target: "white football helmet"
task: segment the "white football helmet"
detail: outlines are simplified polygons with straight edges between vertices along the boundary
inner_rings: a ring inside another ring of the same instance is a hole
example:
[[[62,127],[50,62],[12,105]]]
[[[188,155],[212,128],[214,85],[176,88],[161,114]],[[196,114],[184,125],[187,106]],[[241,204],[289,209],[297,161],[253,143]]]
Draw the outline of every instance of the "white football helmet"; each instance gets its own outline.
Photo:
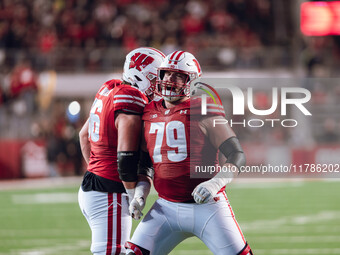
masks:
[[[179,100],[185,96],[189,96],[190,92],[190,84],[202,75],[201,68],[197,60],[191,53],[183,51],[175,51],[167,56],[158,69],[157,86],[156,93],[163,97],[166,101],[173,102]],[[181,73],[186,75],[186,79],[184,84],[179,84],[175,82],[169,81],[163,81],[164,76],[166,71]]]
[[[163,61],[165,57],[165,54],[158,50],[150,47],[141,47],[134,50],[127,54],[124,66],[123,76],[123,80],[138,88],[142,92],[149,96],[149,95],[153,93],[152,90],[155,86],[151,86],[151,81],[157,77],[157,69]]]

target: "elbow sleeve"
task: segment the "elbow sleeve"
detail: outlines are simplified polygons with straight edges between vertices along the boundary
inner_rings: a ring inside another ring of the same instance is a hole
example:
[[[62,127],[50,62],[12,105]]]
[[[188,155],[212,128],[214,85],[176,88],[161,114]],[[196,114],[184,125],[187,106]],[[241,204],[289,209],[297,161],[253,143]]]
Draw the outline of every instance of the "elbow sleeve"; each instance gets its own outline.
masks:
[[[246,163],[246,158],[238,139],[235,137],[231,137],[225,141],[220,145],[219,149],[224,155],[227,159],[226,163],[230,163],[236,166],[240,172],[240,167],[245,165]]]
[[[117,160],[118,170],[119,176],[122,181],[129,182],[133,182],[137,181],[137,172],[139,157],[139,152],[137,151],[119,151],[117,154]]]

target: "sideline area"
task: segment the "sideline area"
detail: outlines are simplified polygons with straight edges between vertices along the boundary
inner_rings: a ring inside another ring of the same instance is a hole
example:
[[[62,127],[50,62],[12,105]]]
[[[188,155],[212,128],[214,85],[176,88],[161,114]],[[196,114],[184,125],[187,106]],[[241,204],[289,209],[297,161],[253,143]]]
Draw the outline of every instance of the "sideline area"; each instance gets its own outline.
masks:
[[[66,187],[70,187],[80,185],[82,181],[83,176],[73,176],[69,177],[59,177],[37,178],[31,179],[33,178],[6,180],[0,180],[0,191],[9,190],[37,189],[45,188]],[[289,183],[293,186],[299,185],[299,184],[304,182],[323,181],[340,181],[340,178],[326,178],[322,179],[316,178],[235,178],[232,183],[228,185],[234,188],[264,188],[281,187],[280,183]]]
[[[70,177],[61,177],[37,178],[31,179],[33,178],[22,179],[4,180],[0,180],[0,191],[8,190],[12,190],[35,189],[47,188],[64,187],[71,187],[77,185],[81,186],[80,185],[82,181],[83,176],[74,176]]]

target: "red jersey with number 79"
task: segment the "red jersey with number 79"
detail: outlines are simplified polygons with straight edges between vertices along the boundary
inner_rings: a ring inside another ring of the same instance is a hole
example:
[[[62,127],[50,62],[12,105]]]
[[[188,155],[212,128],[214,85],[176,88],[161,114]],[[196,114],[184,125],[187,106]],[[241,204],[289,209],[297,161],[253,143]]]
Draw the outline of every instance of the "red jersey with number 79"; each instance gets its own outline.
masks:
[[[110,80],[103,84],[97,93],[90,112],[89,123],[89,140],[91,144],[91,150],[88,168],[88,171],[100,176],[117,182],[121,182],[117,169],[117,142],[118,134],[115,125],[115,114],[118,110],[124,113],[142,114],[145,106],[148,100],[145,95],[136,88],[129,85],[122,84],[120,80]]]
[[[145,107],[143,116],[144,126],[144,135],[147,145],[147,149],[152,160],[155,171],[154,178],[154,186],[160,197],[173,202],[184,202],[192,200],[191,194],[194,188],[200,183],[207,180],[200,178],[190,178],[190,173],[192,166],[208,166],[217,164],[217,149],[213,147],[209,140],[200,129],[199,124],[200,120],[205,116],[201,116],[201,102],[199,97],[193,99],[189,99],[178,105],[169,109],[165,109],[163,100],[153,101]],[[208,116],[225,116],[223,107],[211,104],[208,104],[207,109]]]

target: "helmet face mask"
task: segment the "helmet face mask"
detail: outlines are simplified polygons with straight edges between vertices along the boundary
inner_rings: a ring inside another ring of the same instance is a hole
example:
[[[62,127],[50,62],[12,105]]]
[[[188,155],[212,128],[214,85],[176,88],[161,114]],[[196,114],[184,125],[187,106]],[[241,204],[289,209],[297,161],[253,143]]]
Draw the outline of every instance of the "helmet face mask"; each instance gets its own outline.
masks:
[[[154,92],[161,96],[167,101],[172,102],[173,102],[185,97],[189,96],[190,91],[189,76],[188,74],[184,72],[166,68],[160,68],[159,71],[159,75],[160,79],[158,80],[157,81],[157,88]]]
[[[178,101],[180,99],[185,97],[189,97],[190,93],[190,84],[195,80],[201,76],[201,70],[198,62],[194,56],[191,53],[182,51],[175,51],[167,56],[158,69],[158,77],[156,84],[155,93],[162,97],[167,101],[172,102]]]

